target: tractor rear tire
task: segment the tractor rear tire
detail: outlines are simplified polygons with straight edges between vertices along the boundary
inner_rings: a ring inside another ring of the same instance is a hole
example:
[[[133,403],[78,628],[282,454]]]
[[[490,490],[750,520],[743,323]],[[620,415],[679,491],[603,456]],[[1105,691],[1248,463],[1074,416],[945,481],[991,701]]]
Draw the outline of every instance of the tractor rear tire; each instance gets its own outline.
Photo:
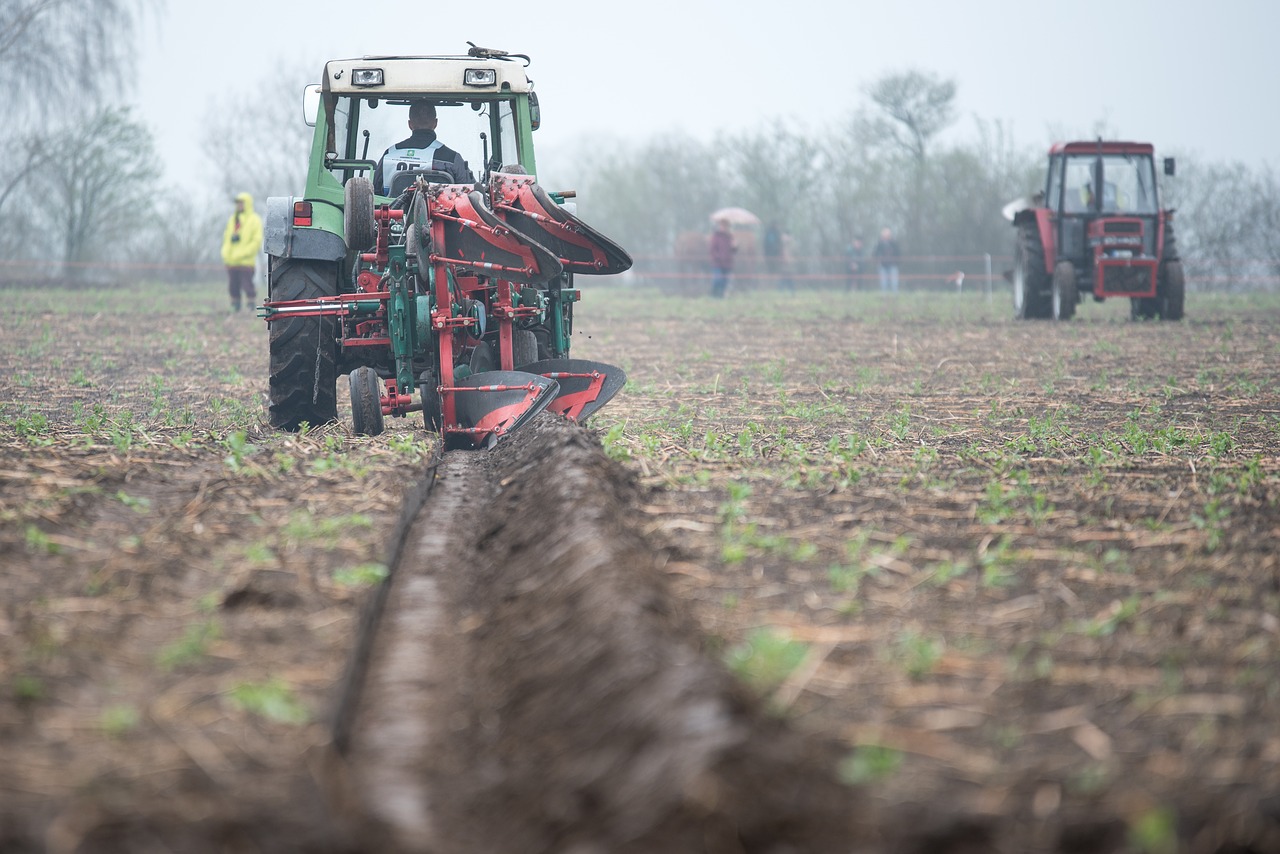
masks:
[[[1164,224],[1163,247],[1157,277],[1156,297],[1147,298],[1132,298],[1131,303],[1131,319],[1135,321],[1159,317],[1164,320],[1177,321],[1184,319],[1185,277],[1178,254],[1177,243],[1172,220],[1167,217]]]
[[[1183,319],[1185,298],[1185,278],[1181,262],[1176,260],[1164,262],[1161,266],[1160,281],[1158,285],[1158,300],[1161,319],[1168,321],[1179,321]]]
[[[1044,250],[1033,222],[1019,227],[1016,240],[1013,285],[1015,317],[1019,319],[1043,319],[1049,317],[1051,308],[1048,293],[1049,277],[1045,264]]]
[[[370,180],[362,176],[355,176],[348,180],[344,189],[344,240],[348,249],[358,251],[368,249],[377,241],[377,228],[374,216],[374,193]]]
[[[269,422],[273,428],[296,432],[304,422],[316,427],[337,420],[336,387],[336,323],[333,317],[286,317],[271,323],[269,334]],[[335,295],[337,291],[337,272],[334,265],[322,262],[286,259],[278,262],[271,275],[270,292],[272,301],[311,299]]]
[[[380,435],[384,429],[384,418],[381,401],[382,383],[376,372],[371,367],[362,366],[349,373],[349,388],[354,432],[358,435],[373,436]]]
[[[1059,321],[1069,320],[1074,316],[1078,300],[1078,294],[1076,276],[1074,265],[1068,261],[1060,261],[1055,265],[1052,281],[1052,291],[1051,302],[1053,319]]]

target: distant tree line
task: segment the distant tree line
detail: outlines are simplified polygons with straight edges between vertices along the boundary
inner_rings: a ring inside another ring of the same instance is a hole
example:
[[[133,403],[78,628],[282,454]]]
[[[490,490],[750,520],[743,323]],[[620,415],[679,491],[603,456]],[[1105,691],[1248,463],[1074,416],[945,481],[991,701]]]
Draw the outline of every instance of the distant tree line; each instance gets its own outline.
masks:
[[[1009,255],[1014,233],[1000,212],[1007,202],[1043,190],[1048,146],[1018,145],[1001,122],[973,118],[973,131],[964,141],[945,141],[941,133],[955,123],[955,83],[918,70],[885,75],[865,87],[866,102],[833,128],[817,132],[777,121],[754,132],[721,135],[706,143],[688,136],[652,139],[582,151],[574,159],[583,171],[577,180],[590,222],[619,239],[638,256],[670,257],[683,235],[710,231],[709,213],[721,207],[741,206],[790,233],[798,270],[836,270],[853,239],[861,236],[868,251],[882,226],[892,228],[906,256],[930,256],[936,260],[919,268],[938,272],[973,267],[982,254]],[[1249,288],[1251,283],[1274,287],[1280,266],[1280,183],[1271,166],[1252,168],[1240,163],[1216,163],[1181,154],[1176,177],[1163,179],[1164,206],[1175,207],[1179,246],[1191,273],[1210,286]]]
[[[296,74],[279,73],[273,85],[228,93],[224,99],[208,105],[202,156],[190,174],[167,176],[156,152],[153,133],[126,105],[133,88],[124,70],[136,51],[136,34],[144,19],[160,13],[163,0],[0,0],[0,78],[11,82],[6,121],[0,128],[0,147],[10,154],[0,165],[0,281],[50,277],[96,281],[127,277],[210,278],[210,265],[217,265],[222,231],[236,193],[246,189],[258,199],[301,190],[311,130],[300,121],[301,85]]]
[[[74,4],[35,0],[0,0],[0,74],[16,86],[0,142],[9,155],[0,170],[0,280],[32,270],[70,277],[93,277],[104,262],[147,262],[160,276],[210,278],[233,195],[247,190],[262,204],[268,196],[293,194],[302,190],[311,131],[300,119],[301,87],[320,70],[279,68],[270,85],[229,92],[208,105],[198,168],[176,179],[158,161],[151,131],[124,106],[130,89],[122,72],[137,26],[159,0],[87,0]],[[816,131],[777,120],[747,132],[720,134],[709,142],[678,134],[559,153],[572,163],[559,179],[579,189],[586,219],[643,259],[672,257],[682,237],[710,232],[709,213],[724,206],[744,207],[788,232],[797,273],[837,269],[855,236],[869,249],[881,227],[892,227],[906,256],[934,256],[937,272],[964,267],[957,259],[1009,253],[1013,231],[1000,214],[1006,202],[1042,188],[1046,150],[1017,144],[1001,122],[973,119],[973,132],[954,142],[943,133],[957,123],[955,82],[913,69],[882,76],[863,88],[864,102],[834,126]],[[1181,157],[1177,177],[1164,180],[1165,206],[1176,206],[1179,244],[1193,274],[1225,288],[1274,283],[1280,272],[1280,181],[1273,169]],[[558,153],[539,151],[545,163]]]

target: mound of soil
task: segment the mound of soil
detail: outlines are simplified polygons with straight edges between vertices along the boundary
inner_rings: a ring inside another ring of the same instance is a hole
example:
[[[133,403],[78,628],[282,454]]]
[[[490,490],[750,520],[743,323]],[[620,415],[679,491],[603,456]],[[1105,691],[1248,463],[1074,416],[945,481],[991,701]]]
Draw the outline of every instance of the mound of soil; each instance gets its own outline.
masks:
[[[636,490],[582,428],[546,415],[489,454],[450,454],[434,473],[432,490],[389,583],[385,607],[358,695],[353,692],[350,732],[342,736],[347,782],[362,817],[382,827],[375,836],[404,851],[848,851],[860,810],[855,791],[835,781],[833,761],[840,751],[791,731],[764,713],[734,678],[704,655],[690,622],[676,609],[653,551],[635,526]]]

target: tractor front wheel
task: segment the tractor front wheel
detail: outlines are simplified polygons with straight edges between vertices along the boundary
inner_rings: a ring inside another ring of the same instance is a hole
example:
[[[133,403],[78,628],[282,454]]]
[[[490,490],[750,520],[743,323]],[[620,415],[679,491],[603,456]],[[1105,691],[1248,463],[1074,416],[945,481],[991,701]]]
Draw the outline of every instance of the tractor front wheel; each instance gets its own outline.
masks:
[[[439,391],[439,379],[436,374],[429,372],[423,372],[418,379],[424,417],[424,427],[431,432],[440,433],[443,422],[443,404],[442,397]]]
[[[520,329],[515,329],[512,333],[513,368],[519,370],[525,365],[533,363],[539,360],[539,342],[533,331]]]
[[[286,316],[271,323],[269,334],[269,422],[273,428],[296,432],[304,422],[315,427],[337,420],[336,389],[336,368],[337,352],[335,320],[331,317],[308,317]],[[314,299],[337,294],[337,273],[335,265],[322,262],[287,259],[277,262],[271,273],[270,298],[274,301]]]
[[[1059,261],[1055,267],[1052,280],[1052,316],[1054,320],[1063,321],[1069,320],[1074,316],[1078,299],[1076,276],[1074,265],[1068,261]]]
[[[382,433],[384,428],[384,419],[381,402],[382,384],[377,372],[367,366],[361,366],[349,374],[349,387],[354,431],[357,435],[376,436]]]

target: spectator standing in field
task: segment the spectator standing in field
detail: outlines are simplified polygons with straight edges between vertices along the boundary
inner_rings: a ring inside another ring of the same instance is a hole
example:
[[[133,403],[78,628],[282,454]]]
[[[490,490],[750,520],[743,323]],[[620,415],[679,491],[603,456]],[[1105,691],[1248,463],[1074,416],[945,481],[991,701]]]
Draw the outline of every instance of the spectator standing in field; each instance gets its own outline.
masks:
[[[881,230],[879,240],[873,250],[873,257],[878,261],[879,271],[880,289],[882,293],[897,293],[899,285],[898,268],[900,257],[900,250],[897,243],[893,238],[891,229],[886,227]]]
[[[724,297],[728,287],[733,265],[733,257],[738,248],[731,232],[729,220],[722,218],[716,222],[716,226],[710,240],[709,252],[712,269],[712,296],[718,298]]]
[[[222,260],[228,272],[230,302],[232,311],[237,311],[241,308],[242,295],[251,307],[256,301],[256,294],[253,280],[257,256],[262,247],[263,233],[261,219],[253,210],[252,195],[242,192],[235,197],[235,210],[229,219],[225,228],[221,251]]]
[[[865,251],[862,237],[855,237],[846,249],[846,292],[851,292],[859,288]]]
[[[767,274],[776,281],[780,275],[783,253],[783,234],[776,222],[771,222],[766,228],[763,235],[763,244],[762,248]]]
[[[780,240],[781,246],[779,260],[779,289],[791,293],[795,293],[795,286],[792,269],[794,250],[794,240],[789,232],[783,231]]]

